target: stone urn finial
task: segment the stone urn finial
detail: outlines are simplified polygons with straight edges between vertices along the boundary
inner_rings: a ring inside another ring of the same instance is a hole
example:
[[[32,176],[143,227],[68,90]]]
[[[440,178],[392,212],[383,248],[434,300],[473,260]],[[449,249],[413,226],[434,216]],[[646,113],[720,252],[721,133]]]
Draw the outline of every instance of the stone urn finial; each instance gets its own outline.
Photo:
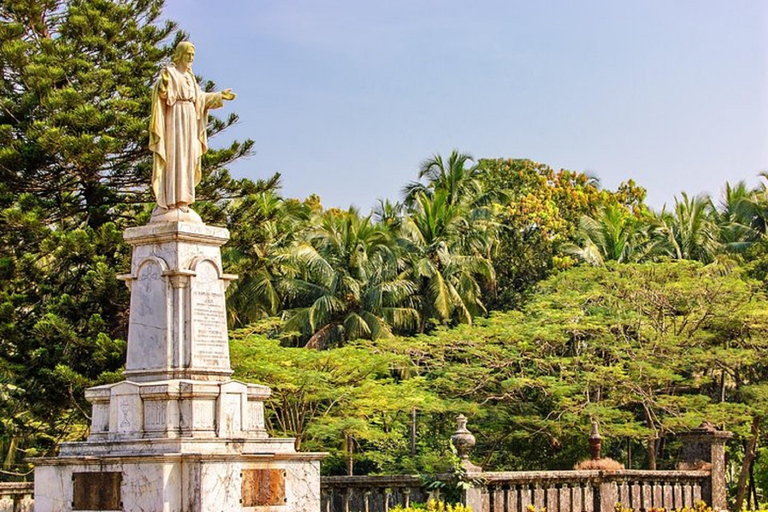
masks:
[[[601,436],[598,429],[598,422],[593,419],[591,434],[589,438],[589,442],[592,460],[600,460],[601,458],[602,437]]]
[[[469,459],[469,455],[476,443],[476,438],[467,428],[467,419],[462,413],[457,418],[457,429],[451,437],[451,441],[456,449],[462,465],[468,471],[481,471],[481,468],[471,463]]]

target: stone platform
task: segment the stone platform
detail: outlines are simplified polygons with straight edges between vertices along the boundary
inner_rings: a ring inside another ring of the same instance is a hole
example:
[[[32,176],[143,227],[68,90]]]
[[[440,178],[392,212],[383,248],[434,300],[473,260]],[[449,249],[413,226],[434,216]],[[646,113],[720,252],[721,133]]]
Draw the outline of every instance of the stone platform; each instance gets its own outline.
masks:
[[[85,442],[61,444],[58,457],[35,460],[35,506],[37,512],[67,512],[80,510],[137,512],[320,511],[320,461],[325,454],[295,452],[293,439],[270,439],[265,429],[264,402],[270,395],[269,387],[231,380],[225,301],[225,288],[236,276],[223,273],[219,248],[229,239],[228,230],[204,225],[191,216],[170,220],[167,214],[154,216],[150,225],[125,230],[125,240],[133,246],[131,273],[122,276],[131,290],[131,299],[125,381],[87,389],[85,398],[92,404],[91,433]]]

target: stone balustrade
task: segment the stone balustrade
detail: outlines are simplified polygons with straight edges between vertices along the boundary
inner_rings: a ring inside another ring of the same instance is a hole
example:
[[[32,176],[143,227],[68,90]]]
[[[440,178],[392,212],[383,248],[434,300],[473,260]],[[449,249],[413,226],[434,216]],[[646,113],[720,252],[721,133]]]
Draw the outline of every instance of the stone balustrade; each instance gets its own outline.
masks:
[[[34,484],[31,482],[21,482],[19,483],[0,483],[0,512],[33,512],[34,508],[33,504],[34,500]]]
[[[732,435],[728,432],[719,431],[706,422],[698,428],[680,435],[683,445],[681,468],[674,471],[607,469],[560,471],[488,472],[470,462],[469,455],[476,439],[466,427],[467,419],[459,415],[457,431],[452,437],[471,485],[464,494],[464,502],[475,512],[525,512],[532,506],[537,512],[544,509],[548,512],[613,512],[618,502],[639,512],[653,508],[678,509],[692,506],[701,499],[717,511],[723,511],[727,508],[725,492],[725,443]],[[398,476],[335,476],[321,478],[321,512],[387,512],[396,506],[425,501],[438,496],[440,486],[430,486],[418,475]],[[600,462],[601,437],[594,423],[590,440],[593,462]],[[441,475],[436,479],[450,485],[451,475]]]
[[[407,507],[411,503],[425,503],[430,497],[437,496],[427,489],[425,480],[416,475],[389,475],[385,476],[330,476],[321,478],[321,512],[364,512],[387,511],[399,504]]]
[[[489,472],[479,475],[480,484],[467,490],[466,501],[476,512],[525,512],[531,504],[537,511],[545,508],[549,512],[612,512],[617,502],[638,511],[653,508],[677,509],[692,506],[703,497],[702,490],[710,478],[710,471],[653,471],[633,470],[599,471],[503,472]]]
[[[573,471],[510,472],[485,472],[473,474],[474,485],[466,492],[466,502],[476,512],[525,512],[531,504],[537,511],[546,508],[547,512],[612,512],[617,501],[638,511],[662,507],[668,509],[689,507],[703,498],[702,489],[710,480],[710,471],[655,471],[633,470],[603,471]],[[421,477],[410,476],[341,476],[321,478],[322,512],[385,512],[399,505],[425,501],[431,497],[438,497],[437,491],[430,491]],[[447,482],[451,479],[445,474],[442,479]]]

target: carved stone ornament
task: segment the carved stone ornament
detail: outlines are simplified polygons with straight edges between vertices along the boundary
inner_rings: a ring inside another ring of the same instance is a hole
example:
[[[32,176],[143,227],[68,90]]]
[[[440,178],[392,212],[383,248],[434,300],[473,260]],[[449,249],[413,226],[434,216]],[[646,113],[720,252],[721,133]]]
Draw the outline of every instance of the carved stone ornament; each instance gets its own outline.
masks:
[[[468,471],[481,471],[482,468],[471,463],[469,456],[476,443],[476,438],[467,428],[467,418],[461,413],[457,418],[457,429],[451,437],[451,441],[456,449],[462,465]]]

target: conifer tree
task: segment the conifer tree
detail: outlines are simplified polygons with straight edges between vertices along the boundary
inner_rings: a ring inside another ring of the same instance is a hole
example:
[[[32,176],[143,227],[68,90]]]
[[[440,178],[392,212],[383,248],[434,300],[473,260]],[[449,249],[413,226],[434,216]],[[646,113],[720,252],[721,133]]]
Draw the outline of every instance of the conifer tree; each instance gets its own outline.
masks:
[[[0,3],[0,395],[9,397],[0,410],[0,459],[6,463],[0,476],[24,473],[23,457],[48,453],[62,437],[82,435],[89,407],[82,398],[84,387],[120,379],[119,369],[124,357],[129,292],[116,278],[116,273],[127,271],[130,252],[122,240],[123,227],[146,223],[153,200],[149,188],[151,165],[147,128],[150,109],[150,88],[176,43],[186,36],[170,21],[161,21],[162,0],[5,0]],[[232,180],[224,166],[251,151],[252,140],[207,153],[197,207],[207,222],[224,223],[226,216],[221,199],[275,188],[276,178],[267,183]],[[238,119],[233,113],[227,120],[210,119],[209,137],[223,131]]]

